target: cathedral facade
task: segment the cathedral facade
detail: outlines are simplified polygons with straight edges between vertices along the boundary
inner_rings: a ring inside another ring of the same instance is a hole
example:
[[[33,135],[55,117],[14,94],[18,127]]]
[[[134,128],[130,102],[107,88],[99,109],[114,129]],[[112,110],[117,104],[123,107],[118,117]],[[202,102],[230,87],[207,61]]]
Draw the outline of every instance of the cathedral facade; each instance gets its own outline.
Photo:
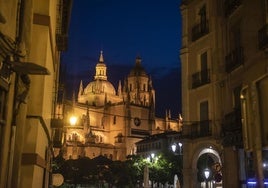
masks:
[[[166,111],[166,117],[162,118],[155,117],[155,91],[153,87],[152,80],[147,74],[142,65],[140,56],[136,58],[134,66],[122,84],[120,80],[116,89],[107,77],[107,70],[102,51],[95,68],[95,73],[94,80],[90,82],[84,87],[82,80],[79,87],[78,96],[74,97],[72,101],[68,101],[59,106],[58,110],[62,111],[64,122],[62,132],[55,131],[54,137],[61,135],[62,141],[62,147],[54,149],[56,153],[61,149],[65,159],[75,159],[81,156],[85,156],[91,158],[101,155],[103,155],[113,160],[125,160],[127,155],[136,153],[136,143],[149,135],[161,133],[168,131],[180,131],[181,125],[178,120],[171,119],[171,113]],[[68,122],[71,118],[73,122]]]

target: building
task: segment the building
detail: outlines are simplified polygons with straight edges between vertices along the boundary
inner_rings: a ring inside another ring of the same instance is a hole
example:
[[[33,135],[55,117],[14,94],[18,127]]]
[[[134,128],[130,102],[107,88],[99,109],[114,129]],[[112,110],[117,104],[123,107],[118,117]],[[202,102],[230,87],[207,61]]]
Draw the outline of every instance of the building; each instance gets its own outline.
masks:
[[[191,188],[201,186],[205,181],[193,181],[198,174],[197,169],[199,159],[205,154],[213,160],[213,164],[219,164],[218,170],[208,166],[212,170],[216,171],[222,178],[217,179],[216,187],[263,187],[268,177],[266,164],[267,158],[267,117],[265,116],[267,103],[267,57],[266,49],[267,45],[267,0],[258,1],[242,0],[183,0],[180,7],[182,16],[182,47],[180,51],[182,66],[182,113],[184,122],[182,135],[185,135],[183,141],[184,167],[184,187]],[[208,179],[210,187],[215,177],[210,176]]]
[[[172,120],[169,111],[164,119],[155,117],[155,91],[152,84],[152,80],[143,68],[140,57],[136,58],[134,66],[122,84],[120,80],[116,90],[107,77],[107,67],[104,60],[103,52],[101,52],[95,68],[94,80],[85,85],[81,81],[78,92],[77,99],[75,95],[72,101],[66,101],[58,105],[60,115],[55,119],[54,150],[56,156],[62,150],[65,159],[75,159],[81,156],[85,156],[92,158],[103,155],[113,160],[125,160],[127,155],[136,154],[136,147],[135,143],[148,136],[154,134],[161,133],[168,130],[180,130],[181,125],[178,120]],[[74,115],[77,119],[75,126],[71,126],[68,118]]]
[[[137,154],[145,158],[149,157],[153,154],[157,156],[159,154],[163,153],[167,151],[171,151],[172,149],[172,145],[178,143],[178,140],[179,142],[181,136],[181,132],[175,131],[167,131],[162,133],[151,135],[149,136],[136,143],[137,149]],[[181,149],[179,152],[182,153]]]
[[[12,0],[10,1],[0,0],[0,139],[0,187],[18,187],[22,188],[48,187],[52,185],[50,162],[53,155],[50,124],[56,99],[58,75],[60,61],[59,57],[61,52],[67,48],[67,36],[72,0]]]

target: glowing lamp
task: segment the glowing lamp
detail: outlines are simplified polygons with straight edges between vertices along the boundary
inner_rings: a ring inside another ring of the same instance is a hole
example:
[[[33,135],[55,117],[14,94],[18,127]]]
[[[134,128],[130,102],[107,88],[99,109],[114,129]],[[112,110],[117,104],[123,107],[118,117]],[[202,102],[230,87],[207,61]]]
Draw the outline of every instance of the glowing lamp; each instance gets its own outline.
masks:
[[[71,116],[70,119],[70,123],[72,126],[76,125],[77,121],[77,117],[75,116]]]
[[[204,172],[205,178],[208,179],[210,175],[210,173],[209,169],[205,169]]]

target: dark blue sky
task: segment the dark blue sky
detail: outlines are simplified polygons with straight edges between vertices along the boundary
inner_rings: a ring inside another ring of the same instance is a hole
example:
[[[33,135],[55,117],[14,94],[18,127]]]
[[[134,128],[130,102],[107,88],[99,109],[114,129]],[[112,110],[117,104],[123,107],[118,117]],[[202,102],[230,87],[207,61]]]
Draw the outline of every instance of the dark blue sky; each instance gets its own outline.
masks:
[[[113,83],[117,90],[118,80],[123,81],[134,65],[136,56],[139,55],[142,59],[142,64],[147,72],[152,77],[154,87],[156,91],[156,112],[158,116],[163,116],[166,109],[170,109],[173,117],[177,116],[181,112],[180,75],[180,67],[179,52],[181,44],[181,17],[179,8],[180,0],[130,0],[74,0],[73,5],[70,25],[68,50],[62,53],[62,63],[67,66],[68,79],[68,88],[74,87],[75,92],[78,90],[80,80],[83,80],[84,86],[93,80],[95,72],[95,66],[98,60],[101,49],[104,55],[104,59],[107,66],[108,76],[108,80]]]

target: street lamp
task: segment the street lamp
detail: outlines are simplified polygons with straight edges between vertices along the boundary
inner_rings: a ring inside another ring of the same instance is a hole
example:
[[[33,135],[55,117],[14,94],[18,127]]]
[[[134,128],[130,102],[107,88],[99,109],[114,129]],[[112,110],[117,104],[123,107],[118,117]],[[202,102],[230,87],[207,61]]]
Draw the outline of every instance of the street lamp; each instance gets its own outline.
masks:
[[[178,144],[179,146],[179,153],[181,156],[182,152],[181,150],[182,146],[182,143],[179,142]]]
[[[171,145],[171,148],[174,153],[175,153],[177,149],[177,145],[179,146],[179,155],[182,155],[182,143],[180,142],[177,144],[176,145],[175,143]]]
[[[151,153],[151,158],[154,159],[155,155],[154,153]]]
[[[179,165],[182,171],[183,167],[183,161],[182,148],[182,144],[180,141],[179,143],[175,143],[171,145],[171,148],[175,156],[176,155],[177,155],[179,160],[178,166]],[[177,181],[174,180],[175,183],[176,181],[176,185],[174,182],[174,186],[175,188],[180,187],[180,185],[179,180],[177,176],[178,181],[177,179]],[[175,152],[177,151],[177,146],[179,146],[179,153]],[[180,178],[182,178],[182,174],[181,173]]]
[[[176,149],[176,144],[173,144],[171,147],[173,152],[175,153]]]
[[[210,175],[210,172],[208,168],[204,169],[204,174],[205,178],[206,188],[208,188],[208,179]]]
[[[73,126],[75,126],[77,122],[77,117],[73,115],[73,116],[70,117],[69,122],[70,120],[70,125]]]
[[[145,159],[149,162],[154,162],[155,154],[156,153],[152,153]]]

